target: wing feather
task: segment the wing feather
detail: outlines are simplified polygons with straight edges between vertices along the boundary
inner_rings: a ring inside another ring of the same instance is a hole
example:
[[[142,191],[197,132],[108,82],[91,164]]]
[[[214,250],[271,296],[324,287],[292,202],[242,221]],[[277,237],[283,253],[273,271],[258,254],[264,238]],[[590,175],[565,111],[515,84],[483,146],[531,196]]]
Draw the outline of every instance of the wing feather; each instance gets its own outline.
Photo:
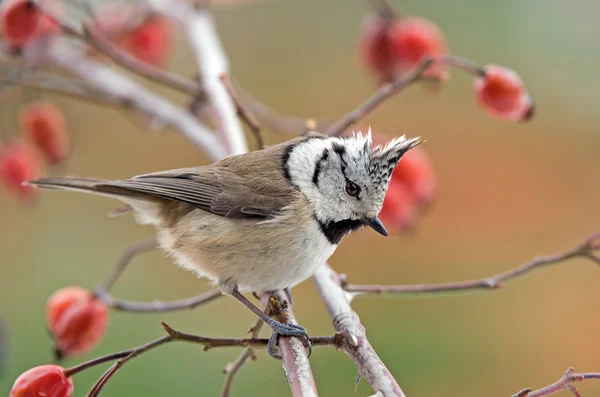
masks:
[[[277,215],[300,194],[283,175],[281,158],[284,149],[295,140],[282,144],[269,147],[258,152],[253,152],[239,156],[234,156],[212,165],[172,170],[142,175],[126,180],[110,182],[105,184],[163,199],[183,202],[206,211],[229,218],[270,218]]]

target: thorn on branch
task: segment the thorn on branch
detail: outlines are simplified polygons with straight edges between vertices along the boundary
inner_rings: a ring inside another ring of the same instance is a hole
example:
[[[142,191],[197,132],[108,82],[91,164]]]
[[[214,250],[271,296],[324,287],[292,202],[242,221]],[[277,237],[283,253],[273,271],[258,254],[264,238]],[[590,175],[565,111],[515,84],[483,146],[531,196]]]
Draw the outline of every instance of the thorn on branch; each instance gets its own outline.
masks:
[[[354,392],[356,392],[358,388],[360,382],[362,378],[362,375],[361,377],[360,372],[357,372],[357,373],[354,385]]]
[[[175,335],[177,331],[176,331],[169,326],[169,325],[164,322],[161,322],[161,324],[164,330],[171,336],[175,337],[177,335]]]

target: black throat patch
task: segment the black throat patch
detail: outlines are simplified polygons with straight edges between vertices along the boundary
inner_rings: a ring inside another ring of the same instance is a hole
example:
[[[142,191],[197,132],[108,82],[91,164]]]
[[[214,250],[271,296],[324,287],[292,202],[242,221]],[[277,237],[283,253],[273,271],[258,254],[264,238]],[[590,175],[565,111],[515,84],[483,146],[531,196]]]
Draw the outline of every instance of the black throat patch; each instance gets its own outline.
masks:
[[[362,221],[358,220],[345,220],[334,222],[333,221],[327,222],[322,222],[317,219],[318,224],[319,223],[321,230],[330,243],[335,245],[339,244],[342,238],[347,234],[360,228],[364,225]]]

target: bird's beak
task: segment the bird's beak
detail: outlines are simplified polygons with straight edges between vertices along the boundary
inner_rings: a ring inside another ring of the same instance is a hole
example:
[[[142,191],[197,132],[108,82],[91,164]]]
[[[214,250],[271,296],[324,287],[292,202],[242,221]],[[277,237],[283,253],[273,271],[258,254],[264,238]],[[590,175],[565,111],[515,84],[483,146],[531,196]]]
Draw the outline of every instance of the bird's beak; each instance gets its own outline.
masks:
[[[371,218],[364,218],[362,221],[364,224],[369,226],[382,235],[387,237],[388,233],[385,227],[378,217],[375,217]]]

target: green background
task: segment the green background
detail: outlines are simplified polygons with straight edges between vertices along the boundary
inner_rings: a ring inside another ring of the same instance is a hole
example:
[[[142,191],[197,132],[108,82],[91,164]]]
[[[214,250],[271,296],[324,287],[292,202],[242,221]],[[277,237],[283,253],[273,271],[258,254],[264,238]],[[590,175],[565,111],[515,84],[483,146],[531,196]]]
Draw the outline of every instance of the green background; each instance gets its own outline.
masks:
[[[412,234],[385,238],[366,230],[347,237],[330,261],[334,268],[360,283],[420,283],[453,281],[486,276],[514,267],[538,254],[564,251],[599,229],[600,171],[598,165],[600,84],[599,23],[600,3],[591,0],[407,1],[393,2],[404,14],[421,15],[437,22],[446,35],[453,53],[481,63],[500,63],[520,73],[537,105],[536,118],[528,125],[490,119],[475,103],[471,77],[456,70],[442,91],[431,94],[417,85],[391,100],[358,126],[371,125],[376,134],[392,136],[404,133],[423,136],[440,180],[436,202]],[[600,268],[582,258],[544,270],[493,292],[422,299],[359,298],[353,305],[361,317],[371,342],[408,396],[510,396],[526,386],[538,387],[555,381],[570,365],[581,371],[600,371],[599,314]],[[10,329],[8,360],[0,379],[0,394],[6,396],[15,378],[25,369],[51,361],[51,343],[45,328],[45,300],[54,290],[73,283],[91,288],[105,276],[121,251],[131,243],[152,236],[152,229],[136,225],[129,216],[110,219],[105,215],[118,204],[108,199],[65,193],[48,192],[34,205],[22,206],[6,195],[0,195],[0,312]],[[375,84],[358,61],[355,45],[362,17],[369,11],[366,1],[303,0],[225,7],[215,11],[218,27],[231,60],[232,74],[246,90],[285,113],[334,120],[372,94]],[[163,169],[205,164],[206,158],[175,132],[159,134],[146,131],[122,112],[43,94],[44,98],[57,100],[65,108],[76,148],[69,163],[51,173],[120,178]],[[104,393],[109,396],[218,396],[223,380],[221,369],[240,352],[236,349],[202,352],[201,347],[175,343],[133,361],[109,383]],[[162,335],[161,319],[178,329],[208,336],[241,337],[253,320],[251,313],[227,297],[204,308],[175,314],[137,314],[111,313],[111,325],[102,344],[88,356],[67,360],[67,365],[150,341]],[[120,297],[140,300],[184,298],[207,290],[207,283],[171,265],[170,261],[157,253],[138,257],[113,291]],[[356,371],[346,355],[331,349],[316,349],[310,360],[321,396],[370,395],[371,391],[364,380],[353,394]],[[280,363],[261,352],[258,362],[248,364],[240,374],[233,395],[284,396],[290,394]],[[332,333],[331,322],[310,280],[295,288],[297,318],[314,336]],[[0,106],[3,128],[12,132],[17,126],[15,109],[34,93],[29,92]],[[182,42],[170,67],[190,77],[195,71],[190,55]],[[76,395],[84,396],[104,367],[75,376]],[[589,382],[578,386],[585,396],[599,395],[600,384]],[[267,134],[269,144],[287,139],[273,132]],[[183,102],[183,97],[164,91],[174,101]]]

